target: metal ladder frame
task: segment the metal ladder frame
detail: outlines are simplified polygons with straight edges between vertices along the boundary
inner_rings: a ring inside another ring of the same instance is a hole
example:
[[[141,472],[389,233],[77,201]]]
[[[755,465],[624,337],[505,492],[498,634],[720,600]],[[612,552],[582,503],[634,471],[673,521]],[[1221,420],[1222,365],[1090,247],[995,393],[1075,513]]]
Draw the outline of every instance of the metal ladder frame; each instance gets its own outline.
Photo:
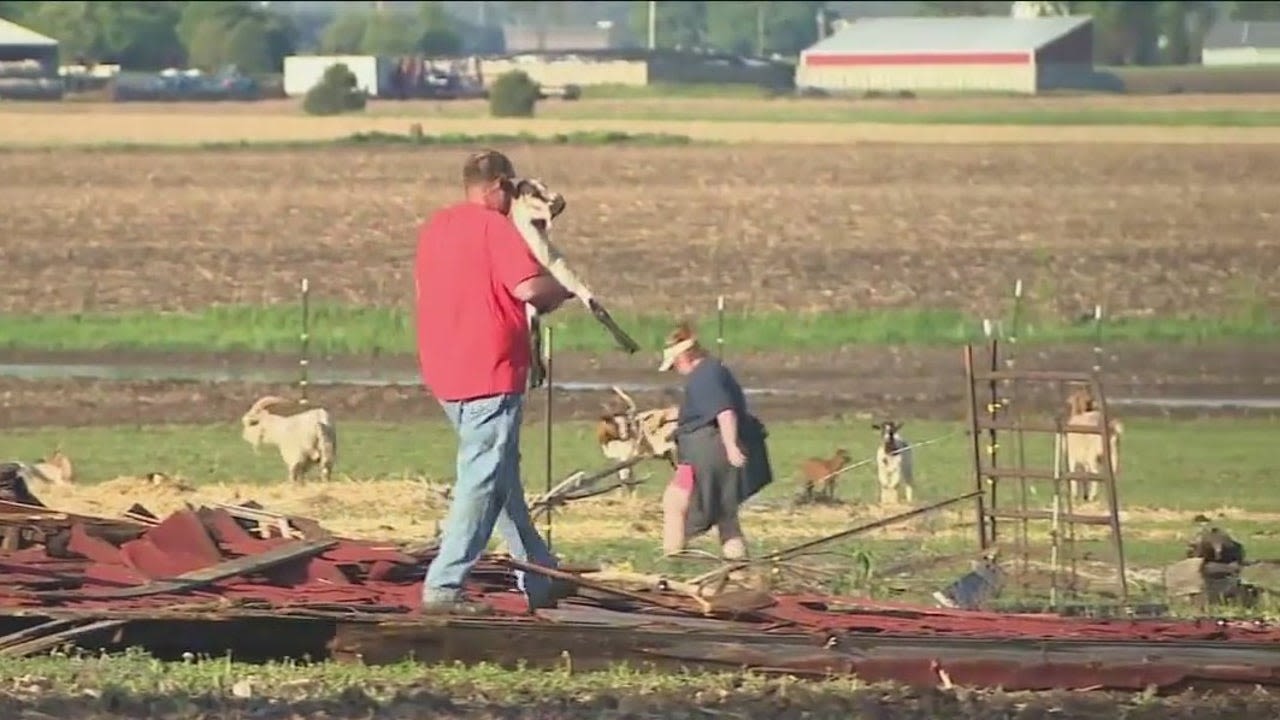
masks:
[[[965,345],[964,360],[967,388],[968,415],[976,496],[977,524],[980,549],[985,552],[996,545],[999,520],[1018,521],[1023,572],[1029,568],[1028,522],[1034,520],[1054,520],[1055,512],[1047,510],[1033,510],[1028,507],[1027,481],[1052,482],[1055,500],[1061,501],[1064,483],[1069,487],[1070,482],[1102,482],[1108,507],[1107,515],[1078,515],[1072,510],[1071,493],[1067,492],[1066,512],[1057,513],[1057,519],[1066,527],[1069,539],[1070,587],[1073,591],[1078,583],[1075,546],[1075,525],[1110,526],[1122,604],[1129,604],[1124,546],[1118,508],[1119,502],[1111,452],[1110,417],[1099,373],[1000,370],[997,340],[989,342],[990,370],[978,369],[975,364],[973,344]],[[1100,426],[1067,426],[1060,418],[1048,423],[1023,421],[1020,405],[1013,400],[1020,383],[1084,384],[1090,386],[1100,417]],[[1102,473],[1068,472],[1028,469],[1022,447],[1023,432],[1051,433],[1056,438],[1063,433],[1102,435],[1103,465]],[[1016,467],[1001,467],[998,463],[998,432],[1014,432],[1020,450]],[[1019,508],[999,509],[999,480],[1018,480]],[[979,383],[987,383],[991,399],[984,414],[979,403]],[[1011,392],[1002,397],[1002,384],[1012,385]],[[1058,578],[1056,570],[1052,580],[1056,597]],[[1001,415],[1012,409],[1012,419],[1002,419]],[[983,448],[981,435],[987,432],[987,446]]]

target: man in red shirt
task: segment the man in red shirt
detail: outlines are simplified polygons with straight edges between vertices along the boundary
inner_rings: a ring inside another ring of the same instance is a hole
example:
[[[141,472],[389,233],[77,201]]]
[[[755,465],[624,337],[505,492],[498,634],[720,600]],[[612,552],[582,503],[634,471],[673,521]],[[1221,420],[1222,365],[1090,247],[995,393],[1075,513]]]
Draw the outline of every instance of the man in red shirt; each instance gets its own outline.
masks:
[[[470,155],[463,167],[464,200],[434,213],[420,228],[415,269],[418,352],[424,385],[439,401],[459,437],[455,483],[437,557],[429,566],[423,591],[423,612],[485,614],[489,607],[463,599],[462,584],[497,528],[515,558],[552,568],[557,564],[531,521],[520,477],[519,437],[524,393],[531,361],[525,303],[547,314],[572,297],[537,261],[509,218],[515,172],[509,158],[493,150]],[[555,605],[550,583],[544,576],[517,576],[532,609]]]

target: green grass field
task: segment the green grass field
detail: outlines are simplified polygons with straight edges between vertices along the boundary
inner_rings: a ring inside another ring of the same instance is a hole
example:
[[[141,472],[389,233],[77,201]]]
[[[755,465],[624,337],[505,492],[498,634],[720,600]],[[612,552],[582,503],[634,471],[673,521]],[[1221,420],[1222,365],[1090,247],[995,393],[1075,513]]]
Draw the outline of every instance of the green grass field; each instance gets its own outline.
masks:
[[[282,463],[272,447],[255,456],[232,423],[212,426],[57,428],[11,431],[0,438],[0,457],[37,458],[59,445],[77,461],[78,488],[54,491],[45,501],[68,510],[116,515],[136,500],[166,513],[165,503],[251,498],[279,510],[312,516],[346,534],[418,541],[432,533],[445,508],[429,489],[452,481],[454,438],[444,423],[390,424],[352,422],[341,425],[337,486],[313,482],[299,488],[281,485]],[[1280,558],[1280,538],[1270,531],[1280,511],[1273,494],[1275,420],[1227,420],[1177,421],[1133,419],[1127,422],[1122,448],[1120,499],[1125,513],[1127,551],[1132,567],[1157,567],[1179,558],[1197,512],[1214,515],[1246,545],[1251,558]],[[874,467],[867,465],[853,469],[840,481],[837,506],[791,506],[798,488],[791,479],[802,458],[827,454],[840,445],[856,459],[872,457],[875,435],[861,422],[782,422],[771,427],[770,451],[778,480],[754,501],[743,522],[757,548],[773,551],[883,516],[874,503]],[[670,471],[656,460],[639,472],[652,475],[634,498],[615,495],[564,510],[555,518],[556,551],[571,560],[649,571],[664,566],[660,554],[658,496]],[[967,503],[947,512],[841,545],[843,556],[867,555],[877,569],[909,560],[973,551],[972,506]],[[973,485],[969,443],[960,423],[909,422],[908,437],[914,442],[937,441],[916,450],[917,506],[967,492]],[[577,469],[593,470],[604,466],[587,423],[557,424],[553,464],[556,482]],[[529,495],[545,489],[541,424],[526,422],[522,455]],[[153,470],[184,478],[195,488],[193,494],[167,496],[143,483],[92,485],[122,476],[141,476]],[[1026,450],[1029,466],[1048,469],[1052,459],[1048,437],[1028,435]],[[1081,547],[1104,561],[1111,555],[1103,533],[1092,530],[1082,535]],[[1045,485],[1033,485],[1032,507],[1048,508],[1052,493]],[[1014,461],[1017,441],[1012,437],[1001,443],[1004,464]],[[1029,532],[1041,543],[1047,535],[1046,523],[1032,524]],[[857,578],[841,577],[831,589],[850,590]],[[1001,503],[1014,504],[1016,487],[1010,483]],[[713,538],[702,538],[697,546],[713,551]],[[915,598],[919,587],[910,586],[903,598]]]
[[[538,117],[585,121],[617,120],[691,122],[866,123],[914,125],[1214,127],[1280,127],[1280,111],[1269,109],[1144,109],[1069,107],[1058,108],[1030,107],[1019,109],[940,108],[935,105],[926,108],[873,106],[873,101],[835,98],[821,102],[792,103],[788,98],[767,99],[757,91],[708,98],[694,94],[664,96],[679,102],[663,103],[661,98],[638,92],[630,95],[622,91],[614,102],[607,96],[588,96],[602,101],[567,102],[547,100],[539,105]],[[434,105],[431,116],[452,118],[489,118],[487,107],[478,103],[452,106]],[[367,112],[380,117],[421,117],[421,111],[390,103],[373,104]]]
[[[300,305],[217,306],[190,313],[125,312],[54,315],[7,315],[0,318],[0,348],[54,351],[116,349],[279,352],[296,350],[302,321]],[[744,350],[815,350],[862,344],[958,344],[982,339],[981,324],[959,312],[940,310],[809,313],[725,313],[725,340]],[[319,353],[362,356],[413,353],[413,313],[407,309],[323,305],[311,307],[311,347]],[[1251,313],[1234,318],[1137,318],[1108,321],[1105,327],[1107,341],[1199,342],[1213,340],[1272,340],[1280,338],[1280,325],[1265,315]],[[565,351],[595,351],[611,349],[611,341],[585,313],[573,312],[552,316],[556,348]],[[630,316],[620,312],[616,319],[646,348],[658,348],[671,323],[670,316]],[[1087,324],[1026,326],[1020,340],[1027,343],[1093,340],[1094,326]],[[714,322],[713,311],[694,321]]]
[[[845,680],[799,682],[790,678],[770,678],[738,673],[659,674],[631,669],[583,673],[571,669],[508,672],[492,666],[424,668],[413,664],[373,667],[327,664],[248,665],[219,659],[201,659],[186,663],[159,663],[137,652],[114,658],[77,657],[0,660],[0,688],[7,717],[41,720],[48,718],[277,718],[343,720],[394,718],[452,718],[471,720],[595,720],[633,718],[807,718],[811,720],[991,720],[998,718],[1073,720],[1163,720],[1186,717],[1198,720],[1269,720],[1280,714],[1280,701],[1264,693],[1207,696],[1183,695],[1165,698],[1092,692],[1009,693],[935,689],[917,690]]]
[[[711,717],[785,717],[799,707],[811,718],[990,718],[994,717],[1115,718],[1270,718],[1276,715],[1265,693],[1234,700],[1099,695],[1094,693],[972,694],[962,702],[949,690],[930,693],[843,681],[803,683],[738,674],[660,675],[637,666],[602,672],[504,670],[495,667],[303,665],[246,665],[218,658],[172,664],[132,654],[109,658],[51,657],[0,661],[0,707],[46,713],[30,717],[254,717],[255,708],[288,706],[299,717],[354,718],[443,716],[486,718],[705,717],[711,707]],[[272,509],[311,516],[343,534],[417,541],[431,535],[446,506],[431,490],[451,480],[455,439],[442,421],[412,424],[349,422],[340,426],[339,477],[331,484],[283,485],[281,460],[269,446],[256,456],[233,423],[205,426],[56,428],[14,430],[0,436],[0,457],[36,458],[58,445],[77,460],[78,487],[39,493],[52,507],[112,517],[137,500],[161,513],[192,503],[255,499]],[[1275,420],[1131,420],[1127,422],[1122,451],[1121,494],[1129,568],[1148,571],[1180,558],[1196,512],[1206,512],[1244,544],[1251,558],[1280,558],[1280,538],[1273,532],[1280,506],[1273,498]],[[856,468],[841,481],[838,505],[792,507],[792,472],[799,460],[843,445],[856,458],[870,457],[875,436],[860,422],[782,422],[771,426],[770,448],[778,481],[751,503],[742,520],[757,552],[787,547],[881,517],[886,513],[869,507],[875,480],[871,466]],[[927,602],[928,593],[965,572],[967,561],[954,560],[901,577],[892,570],[906,562],[975,553],[971,505],[838,544],[834,555],[803,562],[835,573],[822,589],[896,600]],[[695,574],[710,567],[694,560],[673,564],[660,558],[658,495],[669,471],[657,461],[639,470],[650,477],[634,499],[617,494],[567,507],[554,519],[554,550],[568,560],[624,569]],[[917,505],[936,501],[972,488],[970,446],[960,423],[910,422],[907,429],[913,442],[937,441],[916,450]],[[586,423],[562,423],[556,429],[554,477],[603,466]],[[525,424],[522,455],[530,495],[544,489],[540,423]],[[117,478],[159,470],[189,480],[191,491]],[[1079,550],[1105,562],[1111,556],[1102,532],[1082,535]],[[1009,586],[1002,603],[1044,602],[1040,590]],[[1048,438],[1027,444],[1029,463],[1043,468],[1049,462]],[[1134,599],[1163,599],[1152,585],[1132,584]],[[1032,528],[1032,540],[1043,548],[1046,531],[1042,522]],[[1000,445],[1006,463],[1017,449],[1012,438]],[[1107,567],[1095,561],[1085,569],[1106,580]],[[1050,501],[1043,485],[1031,503],[1042,508]],[[702,538],[694,547],[713,551],[711,538]],[[1266,603],[1258,613],[1274,616],[1277,609]]]

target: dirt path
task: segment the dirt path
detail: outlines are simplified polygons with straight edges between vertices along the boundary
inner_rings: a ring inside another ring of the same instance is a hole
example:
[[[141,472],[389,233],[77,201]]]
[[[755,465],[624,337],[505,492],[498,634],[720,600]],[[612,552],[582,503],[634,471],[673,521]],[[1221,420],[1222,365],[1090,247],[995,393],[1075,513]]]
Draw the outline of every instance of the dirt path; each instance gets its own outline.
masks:
[[[963,419],[965,399],[959,347],[871,347],[802,355],[771,353],[732,355],[726,358],[746,386],[783,390],[788,394],[754,395],[752,401],[759,414],[774,420],[886,414],[923,419]],[[191,423],[233,420],[257,397],[267,393],[294,395],[297,388],[289,384],[184,382],[172,381],[28,380],[0,377],[0,427],[61,426],[172,422]],[[1108,347],[1105,362],[1109,397],[1200,398],[1280,398],[1280,345],[1167,346],[1131,344]],[[398,386],[316,385],[312,391],[313,399],[347,418],[392,421],[434,418],[433,402],[419,386],[411,384]],[[0,352],[0,363],[140,364],[192,368],[271,367],[287,374],[297,364],[290,357],[157,355],[140,353],[52,353]],[[676,391],[677,379],[654,372],[651,357],[565,355],[557,358],[557,374],[561,381],[656,384]],[[1093,361],[1091,347],[1028,348],[1018,359],[1020,369],[1088,370]],[[368,359],[324,358],[313,360],[313,372],[322,373],[327,369],[394,372],[413,379],[416,365],[412,357]],[[596,414],[608,391],[563,392],[557,399],[560,418],[585,419]],[[1239,410],[1167,410],[1125,405],[1125,415],[1164,415],[1233,414]],[[656,389],[633,393],[642,405],[663,401],[664,391]],[[1056,401],[1042,393],[1035,401],[1046,409]],[[530,412],[540,412],[541,392],[531,398]]]

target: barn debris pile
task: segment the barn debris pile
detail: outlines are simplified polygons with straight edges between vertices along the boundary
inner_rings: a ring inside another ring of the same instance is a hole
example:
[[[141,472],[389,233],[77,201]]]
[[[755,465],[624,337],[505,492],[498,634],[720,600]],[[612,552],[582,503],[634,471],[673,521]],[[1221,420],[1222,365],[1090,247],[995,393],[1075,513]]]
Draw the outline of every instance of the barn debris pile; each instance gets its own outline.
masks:
[[[0,656],[31,654],[68,641],[90,650],[118,650],[138,645],[164,657],[190,652],[268,658],[311,656],[364,662],[451,661],[558,666],[568,652],[579,670],[625,661],[667,668],[756,669],[816,676],[843,674],[922,685],[1002,686],[1007,689],[1091,688],[1176,690],[1190,686],[1280,685],[1280,628],[1252,622],[1067,618],[1045,614],[1004,614],[867,602],[848,598],[741,591],[708,601],[663,583],[609,581],[579,568],[548,572],[574,584],[576,591],[556,608],[529,614],[522,595],[514,591],[513,571],[522,564],[503,556],[486,556],[476,569],[467,592],[495,608],[495,618],[441,618],[417,614],[422,579],[433,552],[335,536],[307,518],[286,517],[252,504],[190,508],[161,519],[134,505],[122,520],[84,516],[0,500]]]
[[[6,502],[0,523],[4,552],[1,563],[0,605],[18,608],[55,604],[65,608],[109,607],[113,609],[159,607],[191,602],[192,596],[271,608],[342,607],[408,613],[417,606],[427,557],[414,556],[393,545],[333,536],[315,523],[266,512],[253,505],[179,510],[161,521],[136,504],[122,521],[78,516]],[[484,593],[511,586],[511,569],[486,561],[474,572],[475,591]],[[502,609],[513,611],[524,605],[520,595],[510,592],[496,597]]]

